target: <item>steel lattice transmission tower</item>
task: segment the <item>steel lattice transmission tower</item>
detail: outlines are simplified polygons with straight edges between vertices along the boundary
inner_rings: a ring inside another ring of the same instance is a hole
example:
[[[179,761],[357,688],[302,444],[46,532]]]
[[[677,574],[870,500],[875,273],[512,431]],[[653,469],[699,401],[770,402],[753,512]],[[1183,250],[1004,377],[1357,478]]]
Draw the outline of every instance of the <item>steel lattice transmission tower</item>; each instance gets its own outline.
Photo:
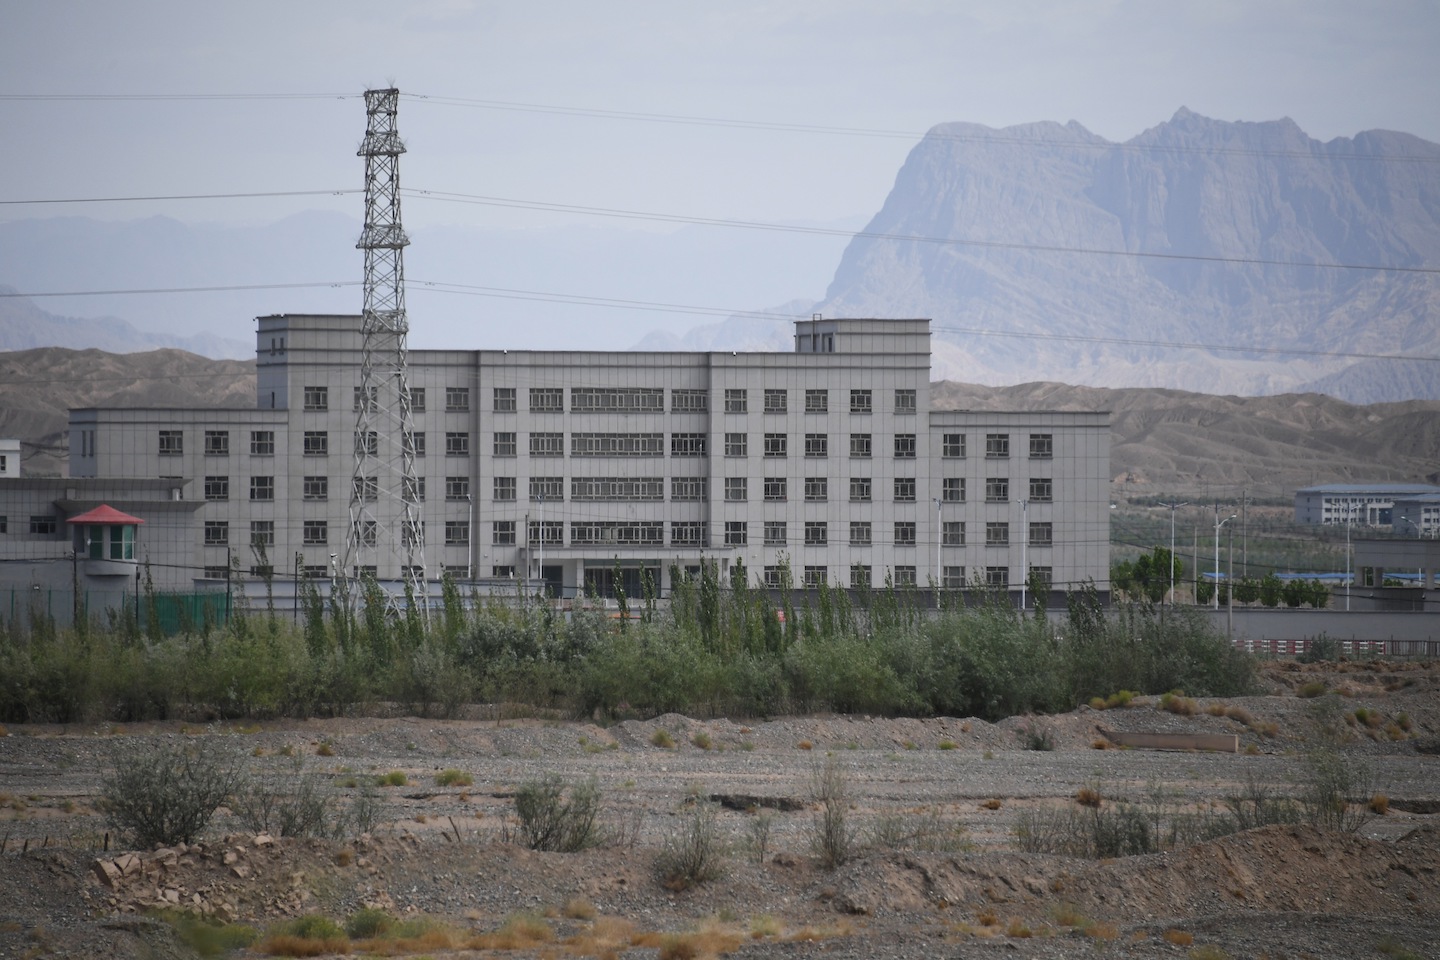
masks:
[[[354,471],[343,575],[353,575],[358,567],[372,563],[381,571],[387,555],[401,562],[403,580],[424,597],[424,530],[415,465],[414,429],[407,369],[407,321],[404,292],[403,249],[409,242],[401,223],[399,157],[406,149],[396,129],[399,89],[366,90],[367,129],[357,155],[365,158],[365,221],[357,247],[364,251],[363,347],[360,383],[355,399]]]

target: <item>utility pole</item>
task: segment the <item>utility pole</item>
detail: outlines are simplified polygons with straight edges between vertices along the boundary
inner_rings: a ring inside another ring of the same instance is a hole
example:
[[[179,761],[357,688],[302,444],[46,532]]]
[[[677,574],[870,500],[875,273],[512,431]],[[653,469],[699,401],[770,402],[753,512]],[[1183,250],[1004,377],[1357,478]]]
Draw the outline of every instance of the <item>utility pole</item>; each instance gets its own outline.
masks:
[[[937,511],[936,546],[935,589],[935,606],[938,615],[940,608],[940,593],[943,582],[942,551],[943,535],[943,525],[942,502],[940,498],[934,498]]]
[[[1215,590],[1213,594],[1214,608],[1218,612],[1218,596],[1220,565],[1220,531],[1225,524],[1238,517],[1235,513],[1223,520],[1219,520],[1219,509],[1218,501],[1215,505],[1215,563],[1214,570]]]
[[[1169,600],[1170,606],[1174,607],[1174,594],[1175,578],[1174,574],[1175,558],[1175,517],[1177,508],[1189,505],[1189,502],[1169,503],[1163,503],[1158,504],[1169,509],[1171,514],[1169,570]]]

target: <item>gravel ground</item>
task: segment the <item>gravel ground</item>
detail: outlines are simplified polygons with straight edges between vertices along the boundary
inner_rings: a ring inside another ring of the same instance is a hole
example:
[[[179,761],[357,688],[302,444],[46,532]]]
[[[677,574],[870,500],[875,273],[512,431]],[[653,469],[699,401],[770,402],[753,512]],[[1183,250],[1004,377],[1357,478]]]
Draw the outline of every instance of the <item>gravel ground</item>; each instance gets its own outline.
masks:
[[[340,919],[363,904],[438,917],[468,931],[492,930],[516,911],[548,912],[557,942],[513,951],[520,956],[583,955],[563,938],[591,936],[602,920],[633,925],[633,935],[710,928],[718,943],[749,957],[1075,956],[1174,957],[1206,945],[1234,956],[1374,957],[1382,945],[1432,957],[1440,940],[1440,774],[1432,747],[1440,731],[1440,665],[1343,664],[1323,672],[1278,664],[1267,667],[1268,695],[1198,703],[1192,716],[1166,712],[1152,698],[1118,709],[988,723],[974,718],[898,719],[828,716],[749,721],[664,716],[608,726],[561,721],[365,717],[213,726],[11,727],[0,747],[0,956],[186,956],[167,928],[143,915],[162,902],[260,926],[313,910]],[[129,874],[105,881],[95,864],[122,862],[95,807],[102,772],[115,747],[144,737],[232,750],[259,773],[294,779],[299,764],[351,798],[347,781],[403,770],[408,785],[381,789],[382,820],[369,835],[340,841],[257,837],[223,809],[201,845],[180,851],[142,852]],[[1326,697],[1346,756],[1369,767],[1391,807],[1352,836],[1278,826],[1167,853],[1099,862],[1018,853],[1011,833],[1021,811],[1068,806],[1085,786],[1111,800],[1163,793],[1173,809],[1201,810],[1252,781],[1291,791],[1315,742],[1315,703],[1293,692],[1318,677],[1347,694]],[[578,854],[539,854],[514,844],[513,796],[519,785],[550,775],[598,782],[612,844]],[[821,870],[812,852],[812,777],[827,761],[844,773],[851,820],[863,833],[887,817],[901,823],[938,822],[966,841],[947,850],[875,849],[833,871]],[[721,879],[678,894],[659,883],[652,863],[667,838],[688,822],[696,796],[719,800],[718,829],[735,850]],[[1239,754],[1096,749],[1107,732],[1235,733]],[[763,864],[745,851],[763,815],[771,826]],[[472,786],[439,787],[435,775],[453,767],[474,777]],[[1024,750],[1027,734],[1042,727],[1055,750]],[[601,919],[566,919],[570,901],[588,902]],[[1397,740],[1385,731],[1403,712],[1410,728]],[[763,915],[776,918],[758,939],[748,929]],[[655,957],[655,947],[637,946],[613,955]],[[1354,720],[1356,706],[1379,714],[1377,725]],[[662,729],[674,746],[655,745]]]

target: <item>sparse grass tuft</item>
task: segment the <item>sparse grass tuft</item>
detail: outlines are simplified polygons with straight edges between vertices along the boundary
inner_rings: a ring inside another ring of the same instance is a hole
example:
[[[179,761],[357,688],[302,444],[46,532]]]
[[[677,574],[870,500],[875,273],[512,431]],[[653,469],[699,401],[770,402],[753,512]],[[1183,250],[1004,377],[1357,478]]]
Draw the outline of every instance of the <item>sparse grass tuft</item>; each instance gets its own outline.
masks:
[[[1370,799],[1368,803],[1368,807],[1370,811],[1378,816],[1385,816],[1388,812],[1390,802],[1388,796],[1382,793],[1376,793]]]
[[[597,913],[595,906],[584,897],[576,897],[566,902],[561,914],[568,919],[583,920],[593,920]]]
[[[335,755],[335,751],[332,743],[328,740],[324,740],[316,747],[316,755],[324,757],[331,757]]]
[[[1083,807],[1096,808],[1101,807],[1102,799],[1100,792],[1096,789],[1089,786],[1078,789],[1075,799],[1077,803]]]
[[[1297,690],[1297,696],[1301,698],[1312,699],[1324,695],[1327,691],[1327,685],[1322,681],[1312,681],[1304,684]]]
[[[1003,806],[1003,802],[997,798],[993,798],[985,800],[981,805],[982,808],[991,811],[998,810]]]
[[[1231,954],[1219,947],[1212,945],[1203,945],[1194,948],[1187,953],[1188,960],[1232,960]]]
[[[675,741],[672,735],[668,731],[663,728],[658,728],[651,734],[650,741],[652,745],[664,749],[672,749],[675,745]]]
[[[702,750],[710,750],[713,745],[710,735],[702,730],[696,732],[692,737],[691,741],[694,746]]]
[[[1162,939],[1169,944],[1176,946],[1189,946],[1193,944],[1194,938],[1192,934],[1186,931],[1174,928],[1169,928],[1162,935]]]
[[[1192,716],[1197,712],[1198,708],[1196,701],[1184,696],[1180,691],[1172,691],[1162,695],[1159,704],[1160,709],[1182,716]]]
[[[466,772],[453,768],[444,770],[435,777],[437,785],[443,787],[465,787],[472,786],[474,782],[473,776]]]
[[[406,785],[408,781],[407,775],[402,771],[392,771],[377,777],[376,786],[387,787],[397,787]]]
[[[802,740],[797,745],[799,749],[808,751],[813,749],[813,743],[808,740]]]
[[[945,740],[941,740],[938,744],[938,749],[942,751],[949,751],[958,749],[958,745],[952,741],[947,739]]]
[[[1393,960],[1421,960],[1421,954],[1411,950],[1390,936],[1386,936],[1377,944],[1376,951]]]
[[[1106,750],[1111,749],[1115,746],[1106,738],[1102,737],[1098,737],[1091,742],[1092,749],[1101,750]]]
[[[1033,936],[1033,932],[1019,917],[1011,919],[1006,931],[1006,935],[1013,939],[1025,939]]]

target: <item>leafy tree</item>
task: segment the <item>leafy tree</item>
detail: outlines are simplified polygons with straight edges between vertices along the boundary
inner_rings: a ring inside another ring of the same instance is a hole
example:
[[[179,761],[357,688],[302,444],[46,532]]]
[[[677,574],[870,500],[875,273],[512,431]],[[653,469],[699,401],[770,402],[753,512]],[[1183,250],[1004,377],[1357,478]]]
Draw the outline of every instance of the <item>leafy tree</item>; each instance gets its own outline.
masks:
[[[1331,592],[1329,586],[1322,582],[1317,580],[1311,584],[1311,594],[1310,601],[1311,605],[1317,609],[1324,609],[1328,604],[1331,596]]]
[[[1282,597],[1287,607],[1298,608],[1308,599],[1311,593],[1309,584],[1305,581],[1297,579],[1292,579],[1285,582],[1282,591]]]
[[[1235,597],[1238,602],[1245,604],[1252,604],[1260,598],[1261,585],[1259,581],[1250,577],[1244,577],[1235,583]]]
[[[1264,607],[1273,608],[1279,605],[1285,586],[1274,573],[1268,573],[1259,583],[1259,598]]]

